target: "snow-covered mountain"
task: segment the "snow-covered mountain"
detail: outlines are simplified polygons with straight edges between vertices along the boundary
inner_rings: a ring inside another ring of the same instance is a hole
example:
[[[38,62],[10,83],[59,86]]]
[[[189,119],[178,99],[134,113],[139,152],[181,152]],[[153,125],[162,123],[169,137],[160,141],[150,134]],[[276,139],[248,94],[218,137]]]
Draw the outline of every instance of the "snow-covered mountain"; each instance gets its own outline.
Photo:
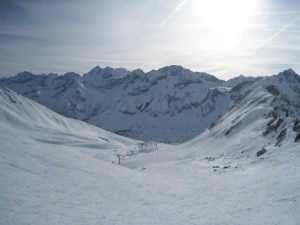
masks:
[[[225,110],[214,124],[192,140],[179,145],[168,145],[135,141],[114,134],[77,120],[63,117],[43,106],[0,85],[0,224],[19,224],[44,225],[61,224],[67,225],[98,224],[114,224],[119,225],[150,224],[229,224],[233,225],[244,224],[248,225],[261,224],[299,224],[300,199],[299,195],[300,179],[300,164],[299,143],[295,141],[299,135],[298,109],[298,94],[297,75],[286,71],[277,76],[263,79],[238,86],[243,90],[230,90],[236,95],[228,110]],[[121,157],[121,166],[116,163],[118,153]]]
[[[253,126],[253,124],[258,124],[255,128],[257,132],[258,132],[267,139],[269,143],[273,143],[275,146],[279,146],[286,140],[293,140],[295,143],[300,141],[300,88],[300,77],[291,70],[287,70],[275,76],[262,78],[255,82],[248,83],[244,86],[242,88],[238,85],[231,89],[234,96],[234,102],[229,105],[229,107],[212,126],[212,130],[216,136],[229,136],[240,133],[242,129],[247,129],[248,126]]]
[[[228,135],[253,111],[253,119],[257,117],[267,117],[271,119],[265,126],[271,129],[264,131],[265,136],[275,135],[275,131],[282,132],[280,139],[284,139],[289,126],[294,123],[294,132],[298,133],[299,109],[299,75],[295,74],[291,69],[274,76],[256,78],[240,76],[226,82],[206,73],[193,72],[180,66],[170,66],[146,73],[141,70],[128,71],[124,69],[101,68],[97,66],[83,76],[73,73],[68,73],[62,76],[54,74],[44,75],[36,75],[26,72],[20,73],[14,77],[1,79],[0,83],[22,95],[32,99],[65,116],[82,120],[102,128],[128,137],[146,141],[152,141],[179,143],[189,140],[197,136],[206,129],[219,123],[230,115],[232,125],[223,130],[224,135]],[[259,110],[262,104],[265,110]],[[250,118],[248,123],[253,122]]]
[[[120,153],[124,154],[123,149],[126,149],[131,146],[136,146],[139,142],[115,134],[81,121],[62,116],[41,105],[10,90],[0,85],[0,103],[1,107],[0,114],[1,119],[0,124],[2,129],[1,134],[11,140],[11,144],[14,144],[14,140],[18,135],[26,137],[30,140],[46,144],[69,146],[69,148],[86,148],[112,152],[110,151],[114,150],[115,154]],[[8,146],[2,146],[4,149],[9,150]]]

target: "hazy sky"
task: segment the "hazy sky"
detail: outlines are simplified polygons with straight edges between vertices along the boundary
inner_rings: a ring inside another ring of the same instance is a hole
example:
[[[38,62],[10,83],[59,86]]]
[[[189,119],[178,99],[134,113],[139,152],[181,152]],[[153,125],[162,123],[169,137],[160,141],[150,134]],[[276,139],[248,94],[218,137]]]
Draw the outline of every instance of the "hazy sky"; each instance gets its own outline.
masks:
[[[62,74],[69,71],[73,71],[82,74],[88,71],[96,65],[102,66],[123,67],[130,70],[140,68],[147,71],[169,65],[181,65],[194,71],[207,72],[220,78],[225,79],[242,74],[247,75],[271,75],[290,67],[300,73],[300,0],[294,0],[85,0],[0,0],[0,76],[10,76],[25,70],[35,73],[48,73],[52,72]]]

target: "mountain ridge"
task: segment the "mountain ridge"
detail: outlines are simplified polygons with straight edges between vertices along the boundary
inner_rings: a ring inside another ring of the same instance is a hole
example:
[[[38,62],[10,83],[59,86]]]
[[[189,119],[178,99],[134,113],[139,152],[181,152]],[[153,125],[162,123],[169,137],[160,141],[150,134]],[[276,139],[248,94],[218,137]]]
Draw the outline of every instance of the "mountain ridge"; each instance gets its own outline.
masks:
[[[193,72],[180,66],[172,65],[145,73],[141,70],[128,71],[122,68],[115,69],[108,67],[102,69],[98,65],[82,76],[71,71],[62,76],[51,74],[39,76],[26,72],[19,73],[14,77],[0,79],[1,84],[65,116],[78,119],[124,136],[145,141],[156,141],[168,143],[181,143],[199,135],[208,128],[213,127],[221,117],[231,112],[237,103],[244,104],[239,107],[256,102],[256,107],[260,107],[259,99],[271,98],[268,107],[274,108],[277,114],[281,111],[291,111],[296,122],[300,119],[299,112],[300,104],[297,100],[300,94],[299,88],[300,82],[299,75],[290,69],[269,77],[247,77],[241,76],[226,81],[220,80],[212,75],[205,73]]]

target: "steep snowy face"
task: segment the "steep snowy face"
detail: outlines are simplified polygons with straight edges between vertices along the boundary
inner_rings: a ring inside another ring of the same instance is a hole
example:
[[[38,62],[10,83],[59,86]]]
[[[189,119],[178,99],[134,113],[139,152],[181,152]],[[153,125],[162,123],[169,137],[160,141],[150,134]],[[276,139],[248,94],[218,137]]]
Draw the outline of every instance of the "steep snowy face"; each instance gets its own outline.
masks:
[[[120,150],[136,145],[139,141],[131,140],[126,138],[104,130],[100,128],[90,125],[81,121],[68,118],[58,114],[43,106],[8,89],[0,84],[0,126],[2,130],[6,130],[7,134],[4,134],[12,138],[8,135],[11,131],[14,135],[19,132],[23,135],[28,133],[28,138],[32,138],[41,143],[49,144],[66,145],[64,146],[82,147],[101,150],[111,150],[116,149]]]
[[[225,136],[230,137],[244,132],[246,138],[246,133],[250,130],[254,131],[267,140],[266,145],[272,145],[279,146],[287,142],[299,142],[300,132],[299,123],[300,125],[300,103],[299,99],[300,95],[300,77],[293,70],[287,70],[273,76],[261,78],[254,81],[248,82],[240,87],[240,84],[232,89],[232,92],[234,101],[218,120],[214,124],[211,130],[219,137]]]
[[[223,133],[229,135],[252,111],[255,116],[249,117],[249,123],[257,118],[272,118],[276,120],[282,117],[291,117],[285,124],[298,123],[299,117],[299,76],[292,70],[284,71],[276,76],[255,78],[240,76],[226,82],[206,73],[193,72],[180,66],[168,66],[145,73],[141,70],[128,71],[124,69],[101,68],[97,66],[83,76],[73,73],[68,73],[62,76],[52,74],[39,76],[26,72],[21,73],[14,77],[1,79],[0,83],[5,86],[48,107],[56,112],[66,116],[82,120],[115,133],[140,140],[178,143],[192,139],[208,128],[220,123],[225,119]],[[272,135],[267,131],[265,136]],[[298,129],[296,124],[294,129]]]

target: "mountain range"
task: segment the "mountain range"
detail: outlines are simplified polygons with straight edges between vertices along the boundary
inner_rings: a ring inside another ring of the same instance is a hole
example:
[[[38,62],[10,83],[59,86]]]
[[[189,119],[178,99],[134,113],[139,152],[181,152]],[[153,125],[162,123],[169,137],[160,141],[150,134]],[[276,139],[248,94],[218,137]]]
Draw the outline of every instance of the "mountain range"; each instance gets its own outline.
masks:
[[[221,124],[226,119],[231,118],[230,122],[219,131],[217,135],[229,136],[239,131],[240,127],[251,123],[258,118],[263,118],[264,122],[259,129],[262,135],[267,137],[271,136],[276,139],[276,146],[284,141],[287,135],[291,135],[298,142],[300,138],[299,124],[300,118],[299,110],[300,106],[300,76],[290,69],[268,77],[247,77],[241,76],[225,81],[206,73],[193,72],[180,66],[170,66],[144,73],[141,69],[130,71],[124,69],[102,68],[98,66],[81,76],[73,72],[62,75],[52,74],[35,75],[29,72],[22,72],[13,77],[0,79],[0,84],[22,95],[35,101],[64,116],[81,120],[104,129],[127,137],[145,141],[153,141],[167,143],[182,143],[199,135],[207,129],[211,129],[217,124]]]

